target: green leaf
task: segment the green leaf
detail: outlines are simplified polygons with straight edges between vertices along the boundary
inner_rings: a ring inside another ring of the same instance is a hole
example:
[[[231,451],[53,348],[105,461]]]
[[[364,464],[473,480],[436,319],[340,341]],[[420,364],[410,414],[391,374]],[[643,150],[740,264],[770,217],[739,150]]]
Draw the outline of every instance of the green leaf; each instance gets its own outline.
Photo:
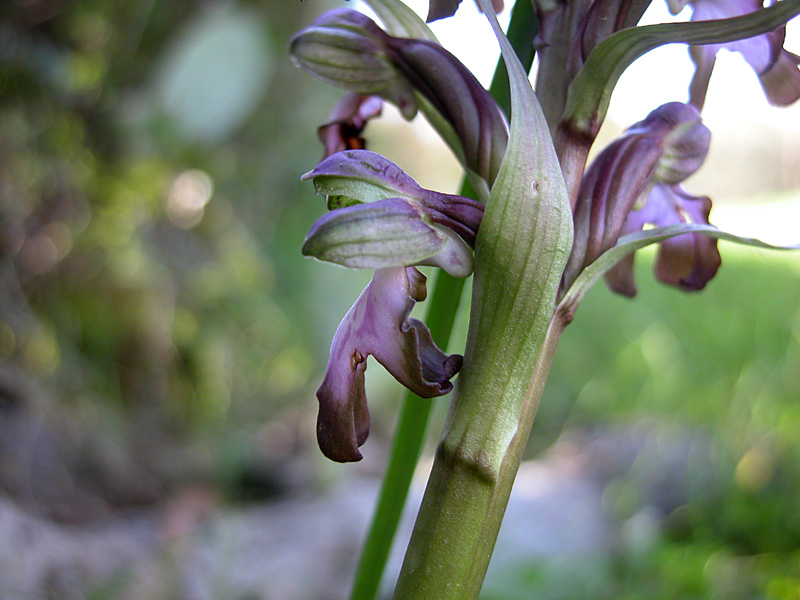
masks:
[[[616,245],[599,257],[580,274],[559,303],[559,310],[569,313],[573,312],[589,290],[602,276],[612,268],[623,258],[632,252],[675,236],[688,233],[701,233],[708,236],[749,246],[775,250],[800,250],[800,244],[783,246],[772,245],[757,239],[738,236],[721,230],[711,225],[691,223],[685,223],[639,231],[620,237]]]
[[[438,44],[437,38],[428,26],[416,13],[400,0],[363,0],[373,10],[383,23],[386,31],[396,37],[404,37],[414,39],[424,39]]]
[[[515,430],[505,429],[504,421],[515,421],[526,395],[553,312],[558,285],[572,244],[572,218],[566,187],[546,122],[525,71],[502,32],[487,1],[481,0],[480,5],[489,18],[499,42],[509,75],[511,96],[510,137],[505,157],[493,187],[476,243],[476,266],[470,327],[462,383],[463,388],[475,387],[477,397],[493,396],[498,404],[505,405],[506,417],[499,419],[487,429],[482,425],[467,424],[462,442],[469,448],[486,452],[496,469]]]
[[[782,0],[769,7],[742,16],[729,19],[662,24],[628,28],[613,34],[594,49],[570,86],[560,128],[568,130],[573,138],[593,140],[605,117],[612,92],[620,76],[629,65],[642,55],[662,45],[670,43],[684,43],[694,45],[729,42],[773,31],[800,13],[800,0]]]

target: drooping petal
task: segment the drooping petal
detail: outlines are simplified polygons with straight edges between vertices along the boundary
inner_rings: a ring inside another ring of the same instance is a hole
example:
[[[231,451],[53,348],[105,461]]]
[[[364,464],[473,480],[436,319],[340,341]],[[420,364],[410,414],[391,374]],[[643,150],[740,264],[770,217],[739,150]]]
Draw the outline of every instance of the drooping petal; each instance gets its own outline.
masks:
[[[659,280],[687,291],[701,290],[715,275],[721,263],[721,259],[717,246],[717,239],[697,233],[677,236],[661,242],[654,265],[654,273]],[[651,195],[650,202],[661,204],[665,213],[664,221],[655,223],[660,226],[676,223],[709,223],[708,219],[712,203],[708,197],[694,197],[686,193],[677,186],[656,186]]]
[[[701,290],[716,273],[721,263],[716,239],[697,233],[688,233],[661,241],[654,266],[655,277],[664,283],[678,287],[686,291]],[[693,197],[676,185],[656,184],[652,189],[643,207],[630,213],[625,225],[623,234],[637,231],[648,225],[660,227],[684,223],[700,223],[707,224],[712,202],[708,197]],[[637,293],[633,276],[633,253],[607,272],[605,280],[613,291],[632,297]]]
[[[435,223],[448,227],[460,235],[468,244],[473,245],[483,214],[484,206],[478,201],[462,196],[441,193],[423,188],[396,165],[381,155],[364,150],[353,150],[338,153],[321,162],[311,171],[302,176],[302,180],[312,179],[318,194],[328,195],[330,208],[332,199],[341,206],[341,198],[357,199],[362,202],[372,202],[394,197],[403,197],[412,199],[425,207],[427,216]]]
[[[632,252],[623,258],[614,266],[608,270],[604,276],[605,281],[610,290],[616,293],[632,298],[636,295],[637,291],[634,276],[634,270],[635,252]]]
[[[783,49],[774,64],[766,71],[758,76],[770,104],[777,106],[789,106],[800,98],[800,57]]]
[[[361,134],[369,120],[381,115],[383,102],[381,97],[354,93],[347,93],[335,106],[329,117],[329,122],[318,128],[318,136],[325,149],[323,159],[337,152],[352,149],[364,149],[365,141]]]
[[[364,373],[368,356],[372,355],[401,383],[420,396],[428,398],[446,394],[453,388],[450,380],[462,365],[460,355],[448,355],[436,347],[425,324],[409,317],[415,302],[425,298],[425,277],[413,267],[395,267],[377,270],[372,280],[343,319],[333,339],[327,371],[317,394],[320,406],[317,425],[318,444],[325,455],[338,462],[356,461],[362,459],[358,448],[366,439],[370,427],[364,387]]]

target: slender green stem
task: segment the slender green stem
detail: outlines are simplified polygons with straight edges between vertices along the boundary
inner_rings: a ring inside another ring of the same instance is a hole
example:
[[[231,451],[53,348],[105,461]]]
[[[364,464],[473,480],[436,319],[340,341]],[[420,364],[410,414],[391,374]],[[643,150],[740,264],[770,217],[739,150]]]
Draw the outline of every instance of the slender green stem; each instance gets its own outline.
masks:
[[[357,568],[350,600],[373,600],[378,593],[385,566],[407,497],[410,484],[423,446],[432,403],[407,391],[403,398],[388,465],[380,491],[378,501]],[[442,348],[447,346],[465,281],[439,272],[429,300],[427,322],[433,337]],[[517,2],[512,11],[508,31],[508,36],[523,65],[530,70],[534,57],[533,41],[537,31],[531,2]],[[510,110],[508,74],[502,64],[498,63],[489,91],[506,113]],[[469,182],[465,181],[461,191],[462,195],[476,197]]]

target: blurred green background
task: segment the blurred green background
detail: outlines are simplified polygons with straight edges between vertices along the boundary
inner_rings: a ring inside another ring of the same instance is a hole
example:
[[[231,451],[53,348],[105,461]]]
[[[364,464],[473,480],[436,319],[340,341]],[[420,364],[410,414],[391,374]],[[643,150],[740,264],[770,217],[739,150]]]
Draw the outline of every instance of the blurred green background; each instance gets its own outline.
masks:
[[[0,528],[0,598],[341,598],[347,582],[393,425],[398,387],[374,365],[368,381],[374,424],[363,463],[339,467],[320,458],[313,435],[318,386],[335,326],[369,277],[301,258],[299,244],[325,205],[298,177],[313,167],[323,152],[314,135],[340,94],[295,71],[285,54],[289,37],[334,3],[233,1],[139,2],[12,0],[0,4]],[[531,438],[530,458],[547,463],[554,451],[580,456],[598,440],[610,440],[609,456],[578,472],[601,491],[602,511],[611,532],[601,557],[551,569],[549,561],[523,555],[514,576],[487,585],[486,598],[759,598],[800,599],[800,258],[722,244],[723,268],[705,291],[688,296],[652,282],[650,253],[638,257],[639,296],[633,302],[593,289],[564,336]],[[360,514],[344,564],[335,545],[323,551],[337,584],[297,587],[312,568],[300,533],[268,537],[288,505],[309,505],[320,514],[319,535],[337,531],[340,504],[328,499],[366,479],[369,492],[346,509]],[[405,128],[389,108],[385,120],[367,129],[372,149],[390,156],[426,186],[453,192],[459,178],[453,159],[422,130]],[[250,515],[265,507],[263,562],[217,577],[230,563],[237,515]],[[786,176],[771,175],[760,196],[796,195],[796,153],[785,160]],[[113,551],[139,562],[134,571],[115,563],[96,568],[113,538]],[[296,547],[300,557],[275,580],[269,565]],[[652,508],[654,526],[630,540],[631,523]],[[204,543],[213,568],[197,567],[195,545]],[[701,183],[731,176],[717,171],[704,174]],[[464,342],[463,318],[452,350]],[[680,464],[664,459],[682,447]],[[213,585],[193,572],[214,572]]]

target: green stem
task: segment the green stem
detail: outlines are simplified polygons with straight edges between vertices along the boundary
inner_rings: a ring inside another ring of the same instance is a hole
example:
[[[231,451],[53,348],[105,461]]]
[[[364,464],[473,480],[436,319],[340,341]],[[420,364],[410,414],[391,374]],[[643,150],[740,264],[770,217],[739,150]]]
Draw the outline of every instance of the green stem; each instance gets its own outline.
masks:
[[[534,374],[518,415],[518,421],[509,420],[510,442],[498,469],[480,453],[476,453],[467,448],[460,434],[452,435],[458,428],[452,427],[439,447],[419,516],[395,593],[394,600],[470,600],[478,598],[515,477],[518,470],[560,335],[567,322],[558,312],[550,324]],[[506,409],[497,406],[507,400],[502,393],[496,395],[493,402],[487,398],[486,389],[504,388],[502,381],[483,381],[483,385],[463,386],[458,409],[463,414],[480,414],[478,420],[491,421]],[[502,380],[506,374],[500,373],[494,379]]]
[[[403,510],[412,478],[424,443],[432,402],[407,392],[403,398],[388,465],[382,484],[377,504],[357,568],[350,600],[373,600],[377,595],[385,567]],[[465,282],[439,272],[429,300],[429,308],[426,320],[433,337],[441,347],[446,348],[452,329],[458,304]],[[530,70],[535,54],[533,43],[537,30],[531,2],[516,2],[512,11],[507,35],[525,68]],[[510,100],[508,74],[499,61],[489,91],[506,113],[510,112]],[[468,181],[462,185],[461,195],[476,197]]]

